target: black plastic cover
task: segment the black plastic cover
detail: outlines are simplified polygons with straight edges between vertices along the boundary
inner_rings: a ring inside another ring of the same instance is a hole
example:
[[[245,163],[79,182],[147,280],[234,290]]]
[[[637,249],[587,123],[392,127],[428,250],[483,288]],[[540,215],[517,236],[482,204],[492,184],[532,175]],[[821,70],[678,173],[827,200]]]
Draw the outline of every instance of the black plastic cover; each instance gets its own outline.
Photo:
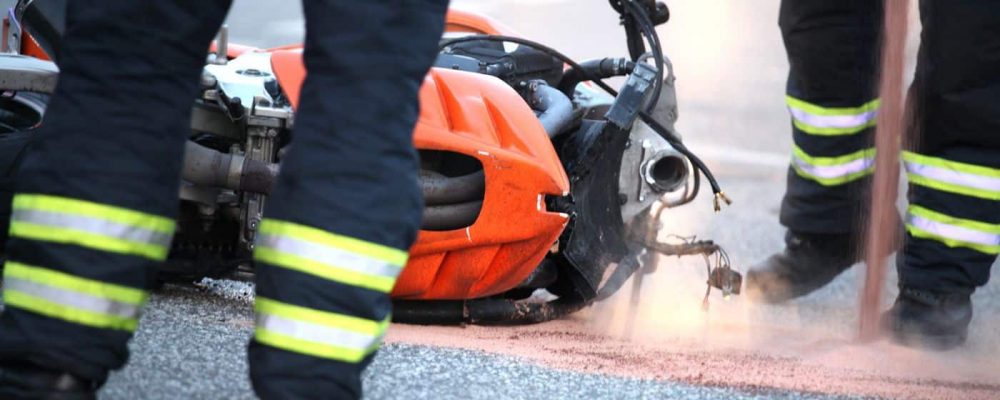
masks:
[[[629,135],[613,126],[602,121],[584,121],[580,129],[559,146],[560,154],[571,181],[571,196],[554,200],[551,208],[570,213],[573,217],[560,240],[560,258],[572,281],[574,294],[588,300],[595,298],[606,269],[613,263],[619,263],[627,253],[625,229],[619,202],[619,180],[621,160]],[[568,288],[549,288],[553,293],[563,296]]]
[[[53,62],[57,61],[61,41],[65,28],[66,10],[67,0],[36,0],[30,1],[20,0],[14,8],[20,13],[20,20],[23,27],[32,36]]]
[[[543,80],[555,88],[563,77],[563,62],[543,52],[527,46],[520,45],[513,51],[508,52],[503,43],[483,40],[458,43],[450,46],[446,52],[440,55],[436,67],[450,68],[482,73],[497,77],[514,86],[522,81]],[[478,65],[473,67],[469,60],[476,60]]]
[[[637,63],[634,70],[620,90],[619,95],[605,117],[612,124],[624,131],[629,130],[647,103],[652,91],[648,90],[655,85],[656,71],[654,67],[644,63]]]

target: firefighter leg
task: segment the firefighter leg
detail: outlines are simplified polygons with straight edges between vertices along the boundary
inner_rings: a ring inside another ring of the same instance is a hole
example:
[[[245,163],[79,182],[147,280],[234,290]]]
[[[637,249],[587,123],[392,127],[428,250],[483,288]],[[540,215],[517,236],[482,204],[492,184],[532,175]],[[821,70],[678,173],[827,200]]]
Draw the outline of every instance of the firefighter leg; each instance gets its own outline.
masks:
[[[991,266],[1000,252],[1000,74],[1000,62],[996,50],[1000,44],[1000,3],[967,0],[945,1],[922,1],[921,10],[924,30],[912,100],[917,118],[913,133],[918,139],[903,156],[910,186],[909,205],[906,220],[907,239],[903,253],[897,258],[901,293],[889,315],[895,337],[906,343],[917,342],[939,348],[947,348],[963,343],[972,314],[969,298],[974,289],[987,283]]]
[[[157,266],[167,255],[174,228],[182,148],[189,128],[190,106],[209,44],[228,10],[229,0],[134,1],[130,0],[76,0],[68,2],[66,39],[59,55],[61,74],[59,84],[17,179],[3,285],[4,312],[0,316],[0,364],[26,363],[64,372],[100,384],[109,370],[121,367],[128,357],[126,343],[135,329]]]
[[[882,2],[860,0],[838,1],[806,0],[784,0],[781,5],[779,21],[790,65],[786,98],[791,117],[794,145],[779,221],[788,228],[785,251],[774,255],[752,269],[747,276],[748,295],[770,302],[778,302],[806,294],[824,285],[858,260],[857,244],[860,237],[860,218],[865,192],[874,163],[874,150],[870,144],[878,107],[877,90],[878,42],[882,19]]]
[[[437,44],[443,30],[447,0],[395,2],[390,6],[382,2],[329,1],[308,0],[304,2],[307,30],[304,58],[308,72],[296,120],[294,144],[288,154],[259,231],[255,253],[257,268],[256,332],[249,349],[253,386],[262,398],[356,398],[361,396],[360,374],[378,347],[391,317],[390,290],[407,260],[407,250],[415,239],[420,224],[422,201],[417,181],[418,161],[411,135],[418,116],[418,90],[437,52]]]

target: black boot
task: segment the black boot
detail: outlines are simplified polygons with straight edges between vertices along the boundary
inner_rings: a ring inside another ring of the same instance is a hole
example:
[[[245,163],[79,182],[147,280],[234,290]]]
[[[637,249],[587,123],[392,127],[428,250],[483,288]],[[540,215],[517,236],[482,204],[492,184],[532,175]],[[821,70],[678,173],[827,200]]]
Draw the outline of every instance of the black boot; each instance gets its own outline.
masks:
[[[0,361],[0,399],[23,400],[91,400],[96,398],[95,393],[99,386],[95,383],[75,376],[71,374],[43,368],[31,363]]]
[[[948,350],[964,344],[973,313],[970,294],[960,293],[938,293],[902,287],[894,305],[882,315],[881,325],[883,329],[895,342],[912,347],[921,347],[937,350]]]
[[[856,244],[859,236],[851,234],[807,234],[788,231],[785,238],[786,246],[785,251],[773,255],[764,261],[751,267],[746,276],[745,290],[748,296],[769,303],[778,303],[808,294],[832,281],[835,277],[855,263],[859,261],[859,254]]]

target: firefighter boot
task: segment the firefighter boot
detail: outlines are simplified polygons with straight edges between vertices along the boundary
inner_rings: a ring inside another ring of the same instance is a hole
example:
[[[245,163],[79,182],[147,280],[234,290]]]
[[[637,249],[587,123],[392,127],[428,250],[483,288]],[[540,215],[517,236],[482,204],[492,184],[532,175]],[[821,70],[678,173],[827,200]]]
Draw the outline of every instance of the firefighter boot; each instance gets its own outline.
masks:
[[[938,293],[903,287],[892,307],[882,315],[881,327],[895,342],[912,347],[920,347],[936,350],[948,350],[962,345],[966,340],[968,329],[973,313],[970,295],[963,293]]]
[[[748,296],[768,303],[779,303],[808,294],[830,282],[842,272],[858,261],[859,254],[856,247],[856,235],[846,234],[807,234],[788,231],[785,237],[786,247],[784,251],[773,255],[762,262],[751,267],[747,274],[745,288]]]
[[[4,361],[0,366],[0,398],[4,399],[21,400],[94,400],[98,385],[94,383],[64,372],[55,371],[39,367],[35,364],[22,362],[13,363]]]

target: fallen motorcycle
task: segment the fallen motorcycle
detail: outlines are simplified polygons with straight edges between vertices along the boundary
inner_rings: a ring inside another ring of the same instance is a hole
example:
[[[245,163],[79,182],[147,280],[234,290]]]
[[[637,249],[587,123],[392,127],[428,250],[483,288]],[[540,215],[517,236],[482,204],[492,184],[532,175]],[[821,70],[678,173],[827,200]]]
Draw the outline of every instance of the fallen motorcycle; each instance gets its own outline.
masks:
[[[716,210],[728,200],[705,165],[685,147],[674,127],[677,111],[673,71],[662,50],[655,26],[669,21],[666,5],[649,0],[611,0],[611,4],[623,24],[630,57],[597,59],[579,63],[544,45],[523,38],[497,21],[469,12],[450,10],[437,61],[420,90],[421,114],[413,136],[421,158],[420,182],[426,205],[422,230],[393,292],[395,321],[432,324],[516,324],[546,321],[572,313],[616,292],[630,278],[652,271],[654,254],[705,256],[709,263],[707,283],[727,294],[739,294],[741,279],[720,247],[710,241],[658,242],[662,209],[691,203],[699,192],[702,175],[711,184]],[[192,100],[191,131],[183,164],[178,229],[160,279],[178,282],[253,274],[253,242],[286,148],[291,145],[299,92],[305,76],[301,44],[263,50],[229,43],[225,29],[208,53],[198,97]],[[11,9],[4,23],[3,54],[0,60],[0,165],[5,173],[0,179],[0,212],[9,214],[11,187],[20,160],[44,114],[46,102],[58,79],[58,50],[66,0],[21,0]],[[617,91],[601,80],[620,76],[625,81]]]

